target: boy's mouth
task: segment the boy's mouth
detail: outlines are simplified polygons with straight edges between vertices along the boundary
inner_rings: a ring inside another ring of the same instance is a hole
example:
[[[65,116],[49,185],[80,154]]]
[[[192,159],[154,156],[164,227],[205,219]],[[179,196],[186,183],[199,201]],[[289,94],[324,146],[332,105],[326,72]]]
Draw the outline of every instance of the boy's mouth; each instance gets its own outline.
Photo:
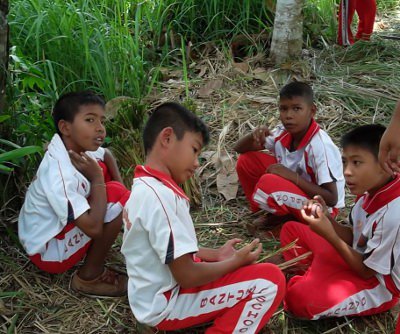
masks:
[[[104,141],[104,138],[102,137],[97,137],[96,139],[95,137],[95,142],[101,145]]]

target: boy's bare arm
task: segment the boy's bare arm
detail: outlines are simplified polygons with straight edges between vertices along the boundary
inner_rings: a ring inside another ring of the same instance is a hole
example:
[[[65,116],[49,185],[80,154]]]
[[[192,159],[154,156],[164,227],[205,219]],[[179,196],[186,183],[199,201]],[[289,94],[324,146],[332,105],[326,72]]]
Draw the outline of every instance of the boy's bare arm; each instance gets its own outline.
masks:
[[[302,216],[304,220],[308,222],[311,229],[329,242],[336,250],[339,254],[356,273],[361,277],[365,279],[373,277],[377,272],[367,266],[362,262],[364,261],[363,254],[358,253],[337,234],[332,224],[322,211],[321,206],[317,205],[316,207],[310,210],[302,210]]]
[[[89,202],[90,206],[90,209],[84,213],[75,220],[75,224],[87,235],[92,238],[95,239],[101,236],[103,229],[104,219],[106,211],[107,202],[106,189],[103,174],[101,168],[96,161],[84,153],[78,154],[70,150],[69,155],[73,164],[91,183],[91,190]]]
[[[253,132],[245,136],[240,139],[234,144],[233,149],[238,153],[243,153],[251,151],[257,151],[265,149],[264,145],[265,139],[270,133],[266,126],[262,126],[253,130]]]
[[[251,242],[251,243],[236,251],[233,256],[223,261],[215,262],[194,262],[192,258],[191,254],[186,254],[176,259],[169,264],[169,267],[175,279],[180,286],[184,288],[190,288],[203,285],[211,282],[243,266],[254,263],[258,258],[262,250],[262,245],[257,238]]]
[[[116,160],[109,149],[105,149],[104,162],[106,165],[113,181],[117,181],[121,183],[123,183],[118,166]]]
[[[234,246],[242,241],[241,239],[236,238],[234,239],[228,240],[224,245],[217,249],[200,247],[199,250],[196,254],[196,256],[204,261],[211,262],[215,262],[222,261],[229,258],[234,255],[235,251],[236,251],[234,247]]]

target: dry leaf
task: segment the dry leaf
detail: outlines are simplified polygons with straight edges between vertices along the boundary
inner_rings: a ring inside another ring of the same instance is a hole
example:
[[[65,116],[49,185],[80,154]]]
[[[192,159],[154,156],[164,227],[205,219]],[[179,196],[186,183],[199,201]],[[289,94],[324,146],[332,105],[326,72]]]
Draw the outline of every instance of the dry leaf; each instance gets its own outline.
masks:
[[[248,73],[250,68],[249,64],[246,62],[241,62],[239,63],[233,62],[233,65],[234,69],[242,73]]]
[[[212,94],[215,90],[217,90],[221,88],[223,83],[223,80],[219,79],[215,80],[210,81],[200,88],[198,93],[199,95],[199,97],[207,97]]]
[[[222,165],[221,169],[216,178],[217,188],[219,193],[223,195],[226,200],[228,201],[232,199],[235,199],[238,191],[238,176],[236,172],[235,163],[228,155],[220,156],[220,164]]]

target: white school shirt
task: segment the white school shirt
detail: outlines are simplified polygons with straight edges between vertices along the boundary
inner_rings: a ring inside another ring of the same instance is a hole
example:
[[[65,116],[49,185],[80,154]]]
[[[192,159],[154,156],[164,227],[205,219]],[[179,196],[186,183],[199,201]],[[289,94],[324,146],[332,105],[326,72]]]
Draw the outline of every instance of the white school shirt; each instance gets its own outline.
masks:
[[[68,222],[75,220],[90,208],[87,198],[90,193],[90,183],[72,164],[65,146],[60,136],[55,134],[50,143],[43,159],[40,164],[35,177],[29,187],[25,196],[25,200],[19,215],[18,226],[18,235],[23,247],[30,256],[38,253],[42,253],[45,249],[47,242],[61,232]],[[104,160],[105,149],[100,147],[96,152],[85,152],[91,157],[98,160]]]
[[[358,199],[349,216],[349,220],[353,226],[353,248],[360,253],[364,255],[364,264],[377,272],[377,278],[384,285],[385,278],[390,280],[394,283],[398,290],[400,290],[400,177],[396,176],[394,180],[382,188],[373,196],[366,194],[362,196]]]
[[[321,129],[314,119],[312,121],[310,127],[295,151],[290,151],[292,137],[290,133],[286,131],[283,125],[279,125],[271,131],[271,135],[265,138],[265,148],[272,152],[279,163],[297,173],[303,178],[320,186],[325,183],[335,182],[337,188],[338,200],[334,208],[342,208],[346,205],[344,201],[345,195],[345,182],[343,172],[342,160],[340,152],[327,133]]]
[[[135,317],[139,322],[154,326],[163,321],[173,309],[180,288],[167,265],[182,255],[196,253],[198,249],[198,244],[192,220],[189,211],[189,201],[182,189],[168,176],[147,166],[137,166],[135,170],[135,176],[130,197],[124,208],[124,229],[123,242],[121,250],[125,258],[128,276],[128,295],[130,306]]]

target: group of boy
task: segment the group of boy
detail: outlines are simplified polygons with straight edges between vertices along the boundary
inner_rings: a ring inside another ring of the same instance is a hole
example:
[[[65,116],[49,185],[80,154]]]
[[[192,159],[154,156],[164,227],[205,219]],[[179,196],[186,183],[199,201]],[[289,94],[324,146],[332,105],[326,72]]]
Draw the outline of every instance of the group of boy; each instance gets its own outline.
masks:
[[[305,83],[293,82],[282,88],[279,99],[280,124],[272,131],[263,125],[239,140],[233,148],[240,154],[237,166],[238,176],[251,210],[267,212],[257,223],[265,228],[278,222],[283,225],[280,235],[282,247],[296,240],[296,245],[283,252],[284,261],[304,255],[288,282],[280,269],[273,263],[257,263],[262,250],[262,244],[258,238],[238,249],[241,239],[231,239],[218,249],[199,247],[189,209],[189,200],[180,185],[192,177],[199,166],[199,154],[209,140],[208,128],[200,118],[178,103],[164,103],[151,113],[143,131],[143,141],[146,158],[144,164],[136,167],[131,192],[124,187],[115,160],[110,151],[101,147],[105,138],[105,114],[104,101],[90,92],[71,93],[61,97],[54,107],[53,116],[57,130],[27,192],[19,220],[19,234],[21,242],[33,263],[42,270],[53,273],[65,272],[83,259],[83,265],[72,275],[71,288],[83,294],[110,296],[128,295],[130,306],[137,321],[162,330],[175,330],[212,322],[206,333],[258,333],[266,324],[282,301],[287,312],[297,317],[314,320],[326,317],[356,316],[380,313],[393,307],[398,301],[400,293],[400,244],[397,206],[400,201],[400,180],[396,173],[397,159],[393,136],[387,133],[382,141],[381,158],[388,161],[381,167],[378,158],[379,143],[386,128],[378,125],[360,126],[342,137],[343,157],[329,136],[314,119],[316,108],[311,87]],[[105,266],[105,259],[123,224],[124,231],[121,251],[126,259],[127,276]],[[338,223],[335,218],[344,204],[344,183],[357,198],[349,216],[349,226]]]

